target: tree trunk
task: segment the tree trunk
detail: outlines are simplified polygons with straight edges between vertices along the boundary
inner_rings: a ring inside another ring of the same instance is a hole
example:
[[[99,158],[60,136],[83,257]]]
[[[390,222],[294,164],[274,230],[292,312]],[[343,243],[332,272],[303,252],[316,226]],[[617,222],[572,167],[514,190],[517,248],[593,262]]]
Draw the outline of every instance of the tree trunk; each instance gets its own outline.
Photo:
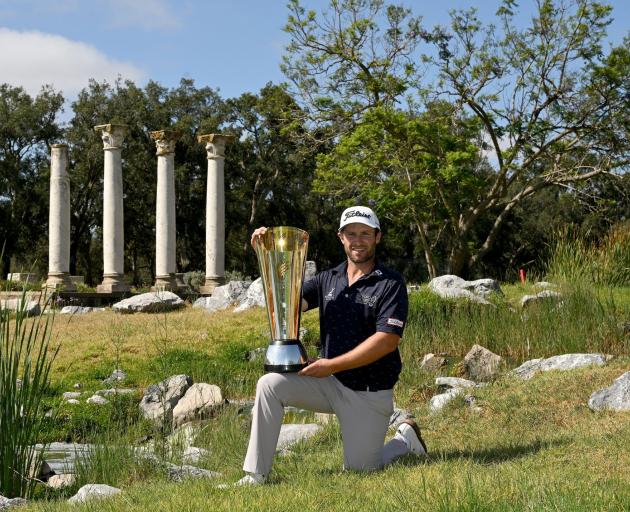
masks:
[[[420,238],[425,258],[425,260],[430,279],[437,277],[438,272],[430,245],[428,242],[428,237],[424,227],[420,222],[416,222],[415,225]]]

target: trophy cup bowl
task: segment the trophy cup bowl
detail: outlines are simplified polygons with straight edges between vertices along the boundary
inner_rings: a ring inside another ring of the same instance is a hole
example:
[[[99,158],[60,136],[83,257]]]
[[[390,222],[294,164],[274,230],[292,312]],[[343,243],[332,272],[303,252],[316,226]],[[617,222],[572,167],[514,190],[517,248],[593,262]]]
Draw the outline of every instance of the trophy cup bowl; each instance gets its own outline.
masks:
[[[294,227],[281,226],[270,228],[262,235],[254,240],[254,247],[258,261],[264,290],[268,320],[271,334],[271,340],[266,352],[264,368],[268,372],[286,373],[299,371],[307,365],[307,355],[305,349],[299,340],[299,328],[301,315],[302,289],[309,235],[306,231]]]

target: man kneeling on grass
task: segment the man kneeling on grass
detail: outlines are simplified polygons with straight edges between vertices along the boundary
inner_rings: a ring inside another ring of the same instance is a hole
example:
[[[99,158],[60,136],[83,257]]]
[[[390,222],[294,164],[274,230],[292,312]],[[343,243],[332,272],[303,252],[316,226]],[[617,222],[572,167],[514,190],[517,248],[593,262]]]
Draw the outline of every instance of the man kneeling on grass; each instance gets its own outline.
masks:
[[[399,427],[393,439],[383,445],[393,409],[393,389],[401,370],[401,360],[398,348],[406,320],[408,308],[407,292],[403,277],[376,261],[376,246],[381,240],[380,224],[376,215],[370,208],[359,206],[346,209],[342,214],[338,234],[347,258],[342,264],[318,275],[304,284],[302,310],[320,308],[321,358],[311,362],[297,374],[268,373],[259,379],[253,411],[251,435],[243,469],[248,473],[236,485],[257,485],[265,482],[270,472],[286,405],[319,412],[334,413],[338,418],[342,433],[344,450],[344,468],[362,471],[375,470],[401,456],[411,453],[426,457],[428,451],[414,420],[405,420]],[[267,230],[262,226],[253,232],[252,241]]]

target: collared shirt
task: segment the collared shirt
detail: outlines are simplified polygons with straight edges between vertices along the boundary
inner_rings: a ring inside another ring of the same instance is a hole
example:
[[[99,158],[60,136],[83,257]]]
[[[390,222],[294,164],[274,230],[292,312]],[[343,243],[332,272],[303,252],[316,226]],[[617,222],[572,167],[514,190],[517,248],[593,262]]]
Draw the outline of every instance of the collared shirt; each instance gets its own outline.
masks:
[[[408,302],[406,286],[403,278],[400,274],[377,263],[371,273],[360,278],[349,287],[346,262],[334,268],[320,273],[303,285],[303,297],[308,304],[309,310],[319,306],[320,325],[321,357],[333,358],[351,350],[377,332],[393,333],[402,336],[408,312]],[[335,377],[348,387],[357,390],[377,390],[392,389],[398,379],[402,367],[399,350],[396,350],[365,366],[336,373]]]

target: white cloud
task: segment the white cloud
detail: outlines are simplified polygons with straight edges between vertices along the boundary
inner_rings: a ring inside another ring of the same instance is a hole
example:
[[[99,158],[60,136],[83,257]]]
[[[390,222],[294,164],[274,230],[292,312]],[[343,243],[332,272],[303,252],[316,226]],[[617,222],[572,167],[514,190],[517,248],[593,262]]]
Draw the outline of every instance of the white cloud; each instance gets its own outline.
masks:
[[[117,28],[137,27],[148,30],[157,29],[172,29],[181,27],[181,22],[177,15],[170,9],[165,0],[104,0],[109,15],[110,25]]]
[[[32,31],[16,31],[5,28],[0,28],[0,81],[22,87],[31,94],[37,94],[43,85],[50,84],[57,90],[61,90],[67,98],[75,95],[83,88],[87,86],[90,78],[112,82],[120,76],[125,79],[140,80],[144,75],[143,71],[135,65],[110,58],[92,46],[82,42],[74,41],[58,35]]]

